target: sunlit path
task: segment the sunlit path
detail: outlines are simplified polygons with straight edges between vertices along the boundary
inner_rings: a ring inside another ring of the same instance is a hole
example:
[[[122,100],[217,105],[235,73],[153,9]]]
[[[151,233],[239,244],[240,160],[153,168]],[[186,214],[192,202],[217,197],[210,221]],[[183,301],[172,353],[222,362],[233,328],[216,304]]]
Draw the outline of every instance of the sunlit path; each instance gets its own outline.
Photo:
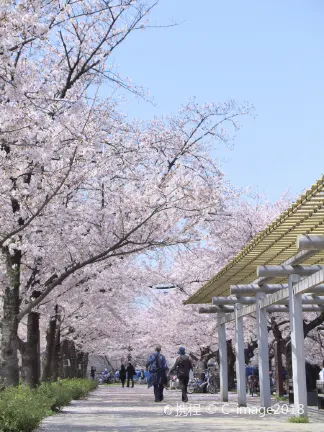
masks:
[[[271,432],[279,430],[283,432],[294,431],[303,431],[322,432],[324,416],[319,414],[316,408],[310,412],[310,424],[292,424],[287,422],[292,413],[291,409],[286,415],[287,405],[274,406],[278,414],[268,414],[263,417],[260,413],[256,414],[258,407],[258,398],[248,398],[248,406],[239,413],[235,402],[237,394],[230,394],[230,404],[224,404],[219,401],[219,395],[201,394],[189,395],[189,402],[186,406],[187,412],[181,411],[182,406],[177,404],[181,399],[179,391],[165,391],[164,402],[155,404],[151,389],[140,386],[133,388],[121,388],[113,386],[100,387],[86,400],[76,401],[64,409],[63,413],[47,418],[37,432],[60,432],[131,431],[205,431],[253,431]],[[167,416],[163,411],[170,412]]]

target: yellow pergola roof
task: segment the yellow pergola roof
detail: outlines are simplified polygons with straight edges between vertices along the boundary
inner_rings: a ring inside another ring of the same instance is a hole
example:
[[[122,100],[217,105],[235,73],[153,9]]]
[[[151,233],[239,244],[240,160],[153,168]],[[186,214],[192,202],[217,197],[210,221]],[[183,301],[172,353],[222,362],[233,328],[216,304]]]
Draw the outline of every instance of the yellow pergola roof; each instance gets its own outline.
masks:
[[[211,302],[213,296],[226,296],[230,295],[230,285],[250,283],[256,279],[256,270],[259,265],[279,265],[297,253],[296,240],[298,235],[303,234],[319,234],[324,235],[324,175],[312,187],[267,227],[253,238],[236,256],[209,281],[187,300],[184,304],[202,304]],[[324,251],[321,251],[304,261],[304,264],[309,264],[324,263]]]

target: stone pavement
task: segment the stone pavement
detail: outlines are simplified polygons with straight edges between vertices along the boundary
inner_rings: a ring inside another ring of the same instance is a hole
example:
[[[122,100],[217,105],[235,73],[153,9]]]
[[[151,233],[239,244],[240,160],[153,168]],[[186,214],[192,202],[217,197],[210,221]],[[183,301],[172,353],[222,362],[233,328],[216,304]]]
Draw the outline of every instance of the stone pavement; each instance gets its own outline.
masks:
[[[274,414],[264,414],[259,408],[259,397],[248,397],[248,407],[239,409],[236,403],[236,393],[230,394],[230,401],[227,405],[220,402],[219,394],[197,394],[189,395],[189,404],[181,404],[181,392],[174,390],[164,391],[164,401],[160,403],[154,403],[153,391],[145,386],[137,385],[133,388],[122,388],[114,386],[101,386],[89,395],[87,400],[74,401],[59,414],[51,416],[43,421],[37,432],[101,432],[105,431],[118,432],[141,432],[176,431],[181,432],[190,431],[224,431],[273,432],[278,431],[282,432],[295,431],[324,432],[324,414],[318,412],[317,408],[309,408],[310,424],[298,424],[288,423],[288,418],[293,415],[293,407],[281,402],[273,401]]]

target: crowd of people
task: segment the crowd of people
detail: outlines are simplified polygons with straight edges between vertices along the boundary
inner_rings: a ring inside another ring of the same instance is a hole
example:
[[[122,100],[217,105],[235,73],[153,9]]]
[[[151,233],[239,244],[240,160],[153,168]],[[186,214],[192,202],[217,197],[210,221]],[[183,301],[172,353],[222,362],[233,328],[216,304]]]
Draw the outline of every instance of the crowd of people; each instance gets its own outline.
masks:
[[[179,385],[182,390],[182,402],[188,402],[187,389],[189,378],[190,370],[193,370],[193,366],[188,355],[186,355],[184,347],[180,347],[178,351],[178,356],[172,368],[169,368],[165,357],[161,352],[161,345],[156,345],[154,352],[148,356],[146,364],[146,374],[142,368],[137,376],[137,374],[134,367],[129,360],[127,367],[123,364],[121,364],[120,370],[116,372],[116,376],[120,381],[124,389],[126,381],[126,387],[134,387],[134,375],[141,381],[147,383],[149,388],[153,386],[154,392],[155,402],[160,402],[164,399],[163,392],[164,388],[167,386],[168,378],[168,374],[175,374],[179,381]],[[106,368],[102,374],[101,379],[103,383],[109,382],[110,373]],[[92,365],[90,373],[92,379],[95,379],[96,372],[96,368]]]
[[[187,388],[189,380],[190,371],[193,370],[193,365],[188,355],[186,355],[184,347],[180,347],[178,351],[178,356],[172,368],[169,368],[165,357],[161,352],[161,345],[156,345],[154,352],[148,356],[146,364],[146,374],[143,368],[137,373],[130,360],[126,368],[124,364],[121,364],[120,370],[116,372],[115,376],[120,380],[123,388],[125,387],[125,382],[127,387],[134,387],[134,376],[137,377],[140,382],[147,383],[149,388],[153,386],[154,392],[155,402],[160,402],[164,400],[163,392],[168,384],[168,375],[175,374],[179,382],[179,385],[182,391],[182,402],[188,402]],[[102,374],[103,382],[107,381],[108,383],[110,374],[106,368]],[[323,366],[319,373],[319,379],[324,381],[324,361]],[[92,379],[95,379],[96,368],[92,366],[91,369],[91,375]],[[258,379],[258,371],[256,366],[251,376]],[[249,375],[250,369],[254,369],[250,367],[246,371],[247,375]],[[270,382],[273,378],[271,372],[270,374]],[[274,381],[271,385],[274,386]]]

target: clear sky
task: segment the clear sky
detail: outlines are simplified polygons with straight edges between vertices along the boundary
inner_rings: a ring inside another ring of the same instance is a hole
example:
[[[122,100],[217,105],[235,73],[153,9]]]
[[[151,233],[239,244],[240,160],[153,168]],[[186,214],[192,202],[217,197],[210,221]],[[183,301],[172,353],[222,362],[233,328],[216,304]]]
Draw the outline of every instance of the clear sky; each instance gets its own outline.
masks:
[[[114,59],[120,66],[120,72],[149,90],[155,101],[156,107],[145,102],[133,101],[124,107],[130,116],[145,119],[161,114],[172,114],[193,95],[201,102],[216,100],[222,101],[232,98],[242,102],[248,101],[256,107],[257,119],[244,118],[232,152],[220,152],[223,170],[234,186],[250,186],[260,192],[266,192],[271,199],[277,199],[288,187],[293,194],[298,194],[313,184],[324,172],[323,106],[324,102],[324,0],[161,0],[149,19],[154,24],[168,24],[173,20],[181,24],[173,28],[145,30],[132,35],[119,50]]]

